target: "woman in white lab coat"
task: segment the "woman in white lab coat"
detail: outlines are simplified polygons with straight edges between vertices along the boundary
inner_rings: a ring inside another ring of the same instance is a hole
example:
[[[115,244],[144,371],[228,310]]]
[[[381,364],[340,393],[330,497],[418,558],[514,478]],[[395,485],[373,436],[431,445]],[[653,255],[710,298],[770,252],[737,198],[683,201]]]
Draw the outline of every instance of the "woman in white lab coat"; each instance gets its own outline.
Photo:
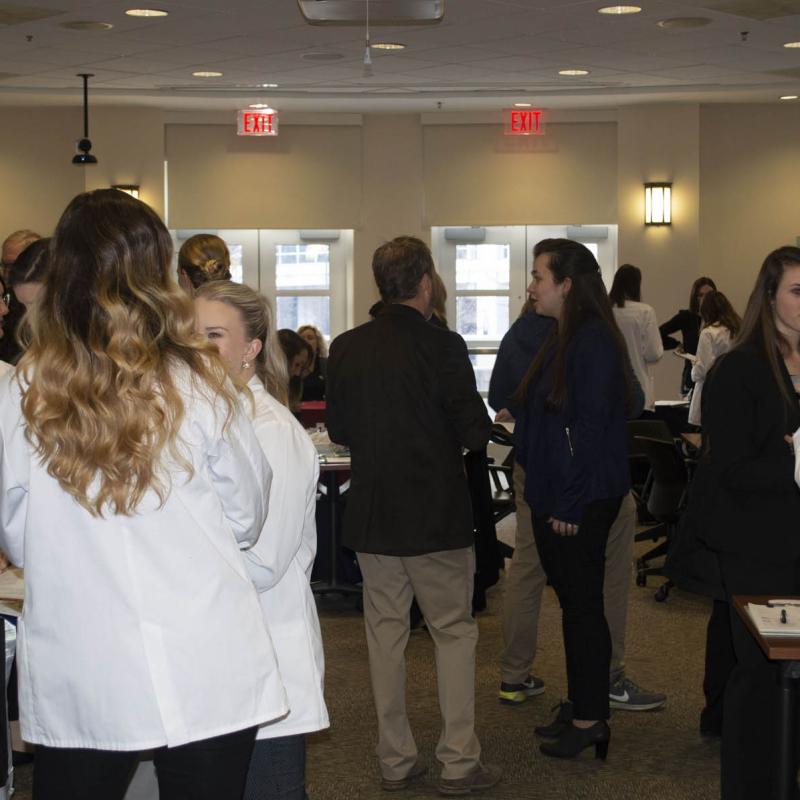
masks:
[[[259,728],[244,800],[300,800],[305,797],[304,782],[305,734],[328,727],[329,723],[323,695],[324,660],[318,617],[309,581],[316,551],[315,505],[319,467],[316,450],[304,430],[286,406],[288,399],[286,362],[273,326],[267,299],[248,287],[226,281],[214,281],[199,288],[195,300],[197,331],[216,344],[236,381],[249,387],[253,400],[253,426],[274,471],[267,519],[259,541],[245,553],[249,573],[260,593],[262,610],[277,653],[280,672],[289,698],[290,712],[285,718]]]
[[[25,601],[18,634],[20,713],[24,740],[37,744],[33,796],[37,800],[85,798],[122,799],[140,750],[154,750],[161,800],[189,797],[240,800],[257,725],[286,714],[287,704],[257,596],[241,559],[240,548],[254,544],[266,516],[270,468],[216,353],[194,336],[192,302],[170,277],[171,237],[153,210],[125,193],[108,189],[78,195],[61,216],[51,244],[52,270],[30,316],[30,342],[15,372],[0,377],[0,548],[25,571]]]
[[[699,336],[695,359],[692,366],[691,378],[694,383],[692,391],[688,420],[693,425],[701,425],[701,402],[703,386],[708,372],[719,357],[730,350],[741,325],[741,319],[723,293],[714,290],[706,294],[700,307],[700,314],[703,326]]]
[[[650,365],[660,360],[663,355],[663,346],[654,309],[641,301],[641,271],[633,265],[626,264],[619,267],[615,275],[609,295],[612,305],[615,320],[624,338],[633,370],[645,394],[645,411],[653,412],[655,403],[655,390]]]

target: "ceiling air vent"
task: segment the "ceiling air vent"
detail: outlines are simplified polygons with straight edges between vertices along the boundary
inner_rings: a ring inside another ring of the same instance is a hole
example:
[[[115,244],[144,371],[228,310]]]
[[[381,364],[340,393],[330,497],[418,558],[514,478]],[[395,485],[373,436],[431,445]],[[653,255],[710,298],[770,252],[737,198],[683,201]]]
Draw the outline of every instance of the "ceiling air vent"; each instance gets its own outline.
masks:
[[[369,0],[369,17],[370,25],[388,25],[401,26],[435,24],[441,21],[444,15],[445,0]],[[366,4],[364,0],[297,0],[301,12],[308,23],[315,25],[363,26],[366,21]]]
[[[60,15],[65,11],[45,8],[28,7],[17,5],[0,4],[0,25],[13,25],[27,23]]]

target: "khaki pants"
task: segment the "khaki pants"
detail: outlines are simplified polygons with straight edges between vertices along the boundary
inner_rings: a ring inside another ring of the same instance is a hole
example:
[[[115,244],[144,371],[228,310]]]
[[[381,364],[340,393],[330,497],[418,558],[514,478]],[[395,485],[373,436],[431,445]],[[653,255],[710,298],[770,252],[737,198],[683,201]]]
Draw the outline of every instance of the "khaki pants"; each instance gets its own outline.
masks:
[[[546,583],[546,576],[540,561],[533,534],[531,510],[524,498],[525,472],[515,463],[514,478],[517,528],[513,560],[505,582],[503,621],[505,648],[501,656],[501,680],[506,683],[522,683],[530,673],[537,647],[538,625],[542,592]],[[624,675],[625,635],[629,596],[636,508],[632,495],[628,493],[623,499],[619,513],[610,531],[606,549],[606,560],[604,584],[604,607],[612,643],[610,678],[611,684]]]
[[[474,576],[474,553],[472,547],[411,557],[398,557],[358,553],[358,561],[363,575],[364,615],[372,686],[378,721],[378,743],[376,749],[383,778],[397,780],[406,777],[417,760],[418,751],[409,725],[406,711],[405,650],[409,635],[409,613],[412,597],[416,597],[435,647],[439,702],[443,725],[435,755],[442,765],[442,779],[455,779],[467,776],[479,763],[480,747],[474,731],[474,702],[475,656],[478,628],[470,613]]]

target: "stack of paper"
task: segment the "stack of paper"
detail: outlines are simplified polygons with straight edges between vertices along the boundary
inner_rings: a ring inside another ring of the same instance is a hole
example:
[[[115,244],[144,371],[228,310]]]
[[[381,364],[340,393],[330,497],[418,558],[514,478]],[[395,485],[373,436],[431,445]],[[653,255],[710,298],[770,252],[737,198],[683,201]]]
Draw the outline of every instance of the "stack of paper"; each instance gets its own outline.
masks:
[[[800,636],[800,606],[795,605],[789,606],[769,606],[750,603],[747,606],[747,610],[760,634],[767,636]]]

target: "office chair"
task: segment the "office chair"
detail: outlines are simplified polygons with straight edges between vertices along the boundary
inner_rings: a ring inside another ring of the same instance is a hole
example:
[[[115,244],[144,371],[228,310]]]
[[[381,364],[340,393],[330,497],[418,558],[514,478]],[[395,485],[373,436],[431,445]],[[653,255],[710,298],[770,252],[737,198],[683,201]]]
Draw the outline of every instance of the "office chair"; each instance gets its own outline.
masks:
[[[503,460],[498,465],[492,457],[487,457],[491,488],[492,502],[492,510],[495,524],[516,511],[513,482],[514,456],[514,442],[511,434],[503,425],[495,423],[492,427],[490,438],[490,442],[509,449]],[[511,557],[513,550],[506,545],[500,546],[512,552],[504,557]]]
[[[676,527],[685,506],[689,479],[687,467],[681,454],[671,437],[669,441],[637,435],[636,441],[644,452],[649,463],[652,477],[647,499],[647,512],[666,530],[666,540],[637,559],[637,585],[645,587],[648,575],[663,575],[663,566],[651,567],[649,562],[660,556],[666,556],[672,534]],[[666,601],[673,584],[667,580],[656,593],[655,599],[660,602]]]

